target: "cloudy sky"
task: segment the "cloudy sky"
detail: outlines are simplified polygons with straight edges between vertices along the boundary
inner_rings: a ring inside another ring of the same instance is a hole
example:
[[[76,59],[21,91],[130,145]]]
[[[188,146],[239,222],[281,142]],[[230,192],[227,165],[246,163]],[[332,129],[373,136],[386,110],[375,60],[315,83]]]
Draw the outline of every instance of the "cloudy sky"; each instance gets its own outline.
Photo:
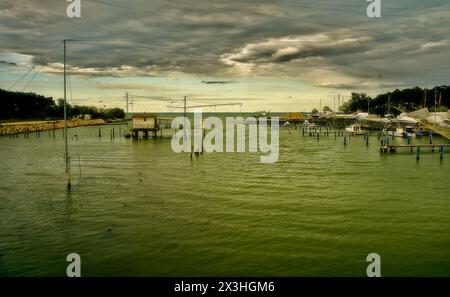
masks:
[[[429,87],[439,84],[449,84],[450,70],[450,2],[446,0],[420,1],[416,0],[382,1],[382,18],[368,18],[366,12],[368,3],[364,0],[249,0],[245,1],[229,0],[212,1],[190,0],[81,0],[81,18],[68,18],[66,14],[67,0],[0,0],[0,88],[22,91],[31,91],[56,98],[62,97],[63,39],[74,39],[67,43],[67,63],[70,74],[68,100],[73,103],[125,108],[125,91],[134,99],[133,111],[168,111],[168,106],[178,106],[180,97],[187,96],[191,105],[200,104],[243,103],[242,111],[270,110],[275,111],[303,111],[325,105],[334,106],[334,97],[348,99],[351,91],[366,92],[372,95],[394,89],[414,86]],[[239,106],[217,106],[216,111],[240,111]]]

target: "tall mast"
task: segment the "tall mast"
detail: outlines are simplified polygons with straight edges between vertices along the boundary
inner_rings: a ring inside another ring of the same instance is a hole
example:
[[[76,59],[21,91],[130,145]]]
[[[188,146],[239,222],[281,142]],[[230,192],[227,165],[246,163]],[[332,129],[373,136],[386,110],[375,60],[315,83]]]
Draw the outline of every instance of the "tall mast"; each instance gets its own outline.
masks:
[[[424,108],[428,107],[427,106],[427,101],[426,103],[427,99],[427,90],[425,87],[424,92]]]
[[[70,170],[68,144],[67,123],[67,118],[66,87],[66,40],[63,40],[64,50],[64,133],[65,155],[65,171],[67,178],[67,186],[69,190],[71,186],[71,177]]]
[[[187,112],[187,99],[185,95],[184,98],[184,116],[183,133],[183,146],[185,142],[187,137],[186,129],[187,125],[187,118],[186,120]],[[192,158],[192,155],[191,156]]]
[[[435,94],[434,107],[435,123],[436,125],[437,110],[437,92],[435,89]]]
[[[391,113],[390,112],[390,96],[389,94],[388,99],[387,114]]]

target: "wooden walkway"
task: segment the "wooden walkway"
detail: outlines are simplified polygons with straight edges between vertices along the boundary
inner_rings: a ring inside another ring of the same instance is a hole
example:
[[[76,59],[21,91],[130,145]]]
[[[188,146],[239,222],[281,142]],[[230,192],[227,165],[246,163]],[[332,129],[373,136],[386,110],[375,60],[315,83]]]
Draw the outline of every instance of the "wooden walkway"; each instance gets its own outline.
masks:
[[[450,144],[389,144],[387,145],[382,145],[380,148],[380,152],[388,152],[393,153],[397,152],[397,148],[398,149],[408,148],[412,153],[414,148],[421,150],[419,149],[423,148],[432,148],[432,150],[436,149],[436,148],[440,150],[445,148],[449,148]]]

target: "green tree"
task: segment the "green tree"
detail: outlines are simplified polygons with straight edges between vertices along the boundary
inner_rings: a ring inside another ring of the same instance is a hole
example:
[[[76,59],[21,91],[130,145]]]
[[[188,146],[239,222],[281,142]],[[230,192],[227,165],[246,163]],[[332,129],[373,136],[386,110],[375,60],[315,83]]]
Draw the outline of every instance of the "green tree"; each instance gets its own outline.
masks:
[[[322,110],[324,113],[329,112],[333,112],[333,110],[328,106],[324,106]]]
[[[33,93],[14,92],[0,89],[0,119],[35,119],[58,118],[63,118],[64,114],[64,99],[58,99],[56,103],[52,97],[47,97]],[[122,108],[103,109],[99,110],[98,108],[93,106],[73,105],[68,103],[66,104],[68,118],[76,117],[80,115],[90,114],[93,118],[116,119],[125,118],[125,113]]]
[[[351,111],[351,101],[348,101],[346,102],[339,107],[339,111],[346,113],[351,113],[352,109]]]

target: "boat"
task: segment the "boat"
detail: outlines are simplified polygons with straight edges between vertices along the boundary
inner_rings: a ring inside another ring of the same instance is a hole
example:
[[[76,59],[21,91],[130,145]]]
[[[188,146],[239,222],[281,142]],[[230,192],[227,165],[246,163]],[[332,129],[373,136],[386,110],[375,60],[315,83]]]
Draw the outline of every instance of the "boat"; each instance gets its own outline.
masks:
[[[362,134],[366,132],[364,128],[359,124],[353,124],[346,128],[345,127],[345,131],[350,133],[357,134]]]
[[[411,126],[407,126],[404,128],[392,128],[387,131],[387,133],[389,136],[405,138],[415,137],[416,135],[416,134],[413,127]]]
[[[387,131],[387,135],[395,137],[403,137],[403,129],[399,128],[392,128]]]
[[[416,133],[413,126],[406,126],[404,129],[404,136],[402,137],[409,138],[407,137],[412,137],[416,136]]]

